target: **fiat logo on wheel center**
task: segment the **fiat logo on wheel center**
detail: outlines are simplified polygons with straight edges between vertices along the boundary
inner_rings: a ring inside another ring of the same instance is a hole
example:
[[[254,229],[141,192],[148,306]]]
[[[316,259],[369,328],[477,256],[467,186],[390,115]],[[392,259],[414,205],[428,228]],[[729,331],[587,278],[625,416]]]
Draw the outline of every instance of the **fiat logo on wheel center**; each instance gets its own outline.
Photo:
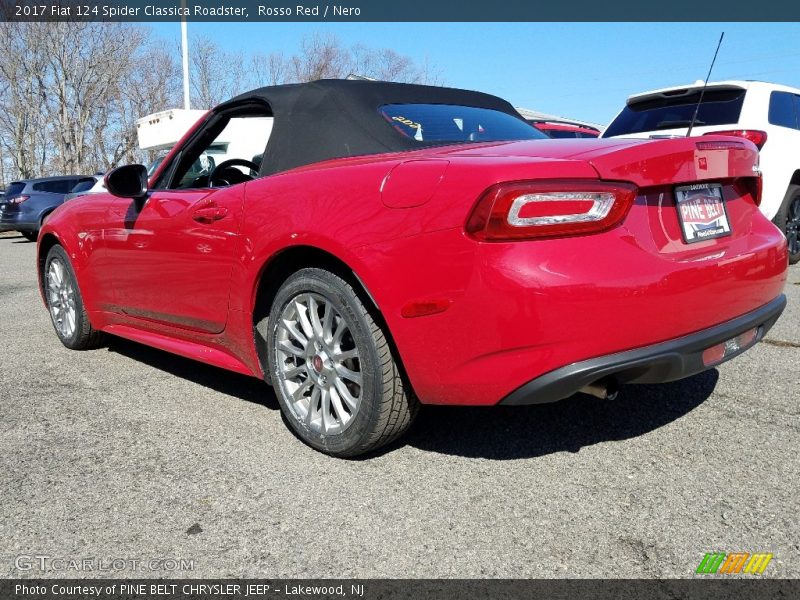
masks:
[[[317,373],[321,373],[323,369],[323,362],[322,358],[318,355],[315,355],[312,360],[312,365],[315,370]]]

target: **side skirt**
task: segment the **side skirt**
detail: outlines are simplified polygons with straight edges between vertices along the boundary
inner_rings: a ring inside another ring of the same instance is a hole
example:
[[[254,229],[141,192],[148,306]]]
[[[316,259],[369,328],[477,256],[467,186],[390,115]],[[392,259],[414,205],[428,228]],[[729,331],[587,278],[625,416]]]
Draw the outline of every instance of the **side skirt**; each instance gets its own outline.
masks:
[[[194,360],[246,375],[257,377],[246,365],[237,358],[220,350],[200,343],[179,339],[121,324],[109,324],[101,329],[105,332]]]

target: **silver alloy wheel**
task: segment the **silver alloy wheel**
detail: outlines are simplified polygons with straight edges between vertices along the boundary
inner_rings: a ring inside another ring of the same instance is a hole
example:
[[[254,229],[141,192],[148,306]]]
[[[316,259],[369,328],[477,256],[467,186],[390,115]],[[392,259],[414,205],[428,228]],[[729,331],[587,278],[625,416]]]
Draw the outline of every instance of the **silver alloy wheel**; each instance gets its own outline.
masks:
[[[54,325],[62,338],[67,339],[71,338],[75,332],[77,315],[75,291],[71,278],[67,276],[66,266],[60,259],[55,258],[50,262],[46,279],[48,304]]]
[[[363,394],[363,382],[359,349],[356,345],[350,326],[329,300],[316,293],[303,293],[292,298],[283,309],[278,326],[276,345],[277,365],[280,386],[287,404],[295,418],[313,431],[326,435],[342,433],[351,424],[360,406]]]

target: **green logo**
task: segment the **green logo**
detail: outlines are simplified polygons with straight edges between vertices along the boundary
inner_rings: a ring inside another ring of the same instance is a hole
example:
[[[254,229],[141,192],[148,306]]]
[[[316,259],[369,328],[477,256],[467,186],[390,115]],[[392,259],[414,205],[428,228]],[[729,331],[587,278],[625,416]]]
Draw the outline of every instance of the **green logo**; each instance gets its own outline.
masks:
[[[717,552],[715,553],[706,553],[697,568],[695,573],[702,574],[737,574],[741,572],[752,574],[762,574],[773,557],[773,553],[756,553],[752,554],[745,552],[729,553]]]

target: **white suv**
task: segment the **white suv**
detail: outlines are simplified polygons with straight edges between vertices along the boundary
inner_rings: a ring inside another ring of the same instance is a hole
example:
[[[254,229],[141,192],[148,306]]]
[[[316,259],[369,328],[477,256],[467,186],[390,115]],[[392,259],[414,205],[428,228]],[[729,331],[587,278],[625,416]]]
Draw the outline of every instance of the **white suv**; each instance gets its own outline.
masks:
[[[760,148],[760,167],[763,174],[763,191],[760,210],[786,234],[792,263],[800,262],[800,89],[769,83],[750,81],[723,81],[708,84],[691,135],[725,134],[747,138]],[[668,88],[637,94],[628,98],[625,107],[603,132],[602,137],[658,137],[685,136],[699,100],[703,82],[688,86]]]

